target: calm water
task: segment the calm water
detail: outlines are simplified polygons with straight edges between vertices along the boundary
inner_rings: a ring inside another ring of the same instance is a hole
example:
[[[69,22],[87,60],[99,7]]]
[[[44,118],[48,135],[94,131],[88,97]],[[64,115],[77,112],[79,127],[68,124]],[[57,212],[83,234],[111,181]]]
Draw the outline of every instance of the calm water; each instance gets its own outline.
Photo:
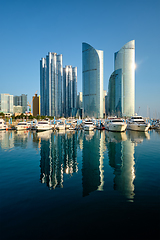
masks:
[[[160,218],[160,194],[159,190],[160,178],[160,132],[152,131],[145,133],[129,131],[125,133],[115,133],[98,130],[87,134],[83,131],[54,133],[51,131],[41,133],[27,132],[0,132],[0,227],[0,238],[3,239],[158,239]]]

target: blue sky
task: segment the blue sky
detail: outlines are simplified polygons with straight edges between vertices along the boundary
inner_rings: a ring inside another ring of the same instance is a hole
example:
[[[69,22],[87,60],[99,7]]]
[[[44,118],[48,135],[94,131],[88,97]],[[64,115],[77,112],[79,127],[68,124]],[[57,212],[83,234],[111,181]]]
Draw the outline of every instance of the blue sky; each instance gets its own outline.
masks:
[[[78,82],[77,87],[78,91],[82,91],[82,42],[87,42],[95,48],[104,51],[104,90],[108,90],[108,80],[114,68],[113,60],[115,52],[121,49],[121,47],[129,41],[135,39],[136,43],[136,109],[142,116],[147,116],[147,105],[150,110],[150,116],[160,118],[160,77],[159,73],[160,63],[160,49],[159,45],[160,41],[160,0],[136,0],[132,1],[126,0],[114,0],[97,1],[83,0],[79,1],[31,0],[0,0],[0,44],[1,48],[0,65],[0,93],[7,93],[15,95],[20,95],[24,93],[28,95],[28,101],[31,102],[32,97],[36,91],[40,94],[40,59],[48,54],[48,52],[55,52],[63,55],[63,66],[70,65],[78,67]]]

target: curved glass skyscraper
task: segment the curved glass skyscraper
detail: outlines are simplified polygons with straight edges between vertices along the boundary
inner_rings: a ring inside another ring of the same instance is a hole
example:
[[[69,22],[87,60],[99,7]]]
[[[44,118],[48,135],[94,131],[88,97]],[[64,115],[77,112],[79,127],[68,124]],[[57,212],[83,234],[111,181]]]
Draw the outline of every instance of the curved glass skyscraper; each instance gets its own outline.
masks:
[[[92,46],[86,43],[82,43],[82,77],[83,97],[84,117],[97,117],[95,118],[103,117],[103,51],[94,49]]]
[[[111,76],[109,80],[108,91],[108,114],[110,115],[125,116],[130,116],[134,115],[135,109],[135,40],[132,40],[124,45],[119,51],[114,54],[114,71]]]
[[[122,71],[122,81],[121,89],[122,97],[122,116],[130,116],[134,115],[135,109],[135,40],[132,40],[124,45],[119,51],[114,54],[114,69],[116,70],[121,69]]]
[[[120,69],[116,70],[111,74],[109,81],[108,90],[108,109],[109,115],[113,115],[111,116],[117,115],[118,117],[122,115],[122,94],[123,96],[122,89],[122,70]]]

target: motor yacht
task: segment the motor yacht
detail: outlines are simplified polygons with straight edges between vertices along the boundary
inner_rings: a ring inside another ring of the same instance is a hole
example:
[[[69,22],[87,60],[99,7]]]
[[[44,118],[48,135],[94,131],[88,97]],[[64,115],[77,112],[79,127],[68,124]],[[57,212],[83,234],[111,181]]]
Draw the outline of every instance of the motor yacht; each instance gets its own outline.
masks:
[[[158,119],[155,124],[155,128],[156,130],[160,130],[160,121]]]
[[[65,123],[61,122],[58,122],[56,128],[58,130],[65,130]]]
[[[37,120],[33,120],[31,123],[31,130],[36,130]]]
[[[24,130],[29,130],[30,129],[30,125],[26,122],[19,122],[15,127],[15,128],[17,131]]]
[[[132,116],[134,117],[130,117],[132,118],[128,120],[127,124],[127,128],[128,130],[141,131],[148,131],[149,127],[150,127],[150,123],[146,123],[142,117],[143,116]]]
[[[71,130],[75,130],[76,129],[72,126],[74,125],[69,125],[71,126],[67,129]]]
[[[107,124],[107,127],[106,127],[108,131],[123,132],[126,130],[127,126],[126,121],[125,123],[124,119],[117,118],[113,118],[112,120],[111,118]]]
[[[0,118],[0,130],[6,130],[7,128],[7,126],[4,120]]]
[[[87,131],[93,131],[94,129],[94,123],[90,120],[86,120],[84,123],[84,130]]]
[[[39,121],[36,126],[36,130],[37,132],[40,131],[51,130],[52,128],[52,127],[49,121],[43,120],[41,121]]]

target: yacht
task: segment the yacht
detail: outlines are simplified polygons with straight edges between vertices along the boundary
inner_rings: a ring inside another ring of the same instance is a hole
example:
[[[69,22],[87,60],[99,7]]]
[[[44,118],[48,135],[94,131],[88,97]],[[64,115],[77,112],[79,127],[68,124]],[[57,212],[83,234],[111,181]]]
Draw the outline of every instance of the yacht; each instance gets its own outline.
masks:
[[[36,130],[37,120],[33,120],[31,123],[31,130]]]
[[[56,128],[58,130],[65,130],[65,123],[61,122],[58,122]]]
[[[15,128],[17,131],[22,130],[29,130],[30,129],[30,125],[26,122],[19,122],[15,127]]]
[[[160,130],[160,121],[158,120],[157,120],[155,125],[155,129],[158,130]]]
[[[144,118],[143,120],[142,116],[132,116],[134,117],[130,117],[132,118],[128,120],[127,124],[127,128],[128,130],[141,131],[148,131],[148,130],[150,126],[150,125],[149,123],[145,123]]]
[[[75,127],[73,125],[69,125],[71,126],[67,129],[71,130],[75,130]]]
[[[0,118],[0,130],[6,130],[7,128],[7,126],[4,120]]]
[[[71,126],[71,122],[67,122],[65,125],[65,128],[66,130],[70,128]]]
[[[51,130],[52,128],[52,127],[49,121],[45,120],[42,120],[41,122],[40,120],[36,126],[36,130],[37,132],[40,131]]]
[[[113,118],[112,120],[111,118],[107,124],[107,127],[106,127],[108,131],[123,132],[126,130],[127,126],[127,125],[123,119],[117,118]]]
[[[90,131],[94,130],[94,123],[90,120],[86,120],[84,123],[84,130],[86,131]]]

